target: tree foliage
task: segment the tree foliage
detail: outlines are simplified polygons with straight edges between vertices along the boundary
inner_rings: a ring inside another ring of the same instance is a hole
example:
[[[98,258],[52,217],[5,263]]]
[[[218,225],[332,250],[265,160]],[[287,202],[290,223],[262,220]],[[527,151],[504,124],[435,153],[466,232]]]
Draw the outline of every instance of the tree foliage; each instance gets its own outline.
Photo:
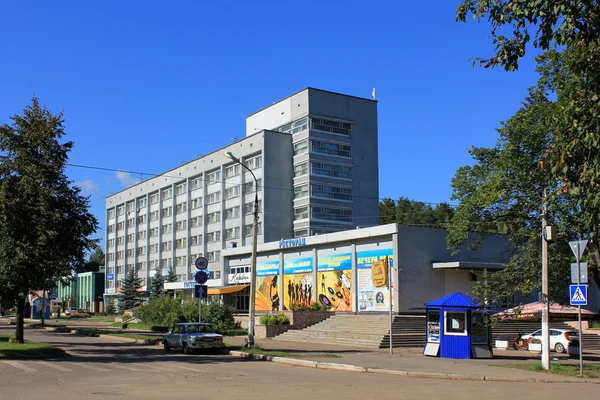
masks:
[[[142,303],[142,295],[138,290],[142,285],[142,280],[136,276],[133,268],[130,268],[127,273],[125,278],[122,284],[122,294],[120,297],[120,310],[123,311],[132,309]]]
[[[455,210],[447,203],[441,203],[433,207],[429,204],[409,199],[405,197],[401,197],[398,201],[388,198],[384,198],[379,205],[379,210],[380,224],[396,223],[406,225],[428,225],[445,227],[451,220]]]
[[[178,278],[174,268],[172,267],[170,267],[167,276],[165,277],[165,281],[170,283],[177,282],[178,280]]]
[[[159,272],[160,271],[156,271],[153,277],[151,278],[150,283],[150,297],[149,295],[150,300],[155,299],[164,295],[165,294],[164,287],[164,279]]]
[[[77,268],[77,272],[98,272],[101,267],[105,265],[105,255],[101,247],[95,246],[94,252],[90,253],[87,260],[81,263],[80,267]]]
[[[105,311],[107,315],[115,315],[117,312],[114,296],[110,296],[108,300],[108,303]]]
[[[23,343],[23,322],[25,298],[31,291],[53,287],[55,282],[65,276],[70,276],[86,251],[94,246],[94,241],[89,237],[96,231],[97,221],[89,211],[89,199],[80,194],[80,190],[69,181],[65,173],[65,168],[69,153],[73,147],[73,142],[60,143],[65,134],[62,113],[55,115],[40,105],[37,98],[33,98],[32,104],[24,109],[23,115],[12,115],[12,125],[4,124],[0,126],[0,289],[3,299],[17,301],[17,340]]]

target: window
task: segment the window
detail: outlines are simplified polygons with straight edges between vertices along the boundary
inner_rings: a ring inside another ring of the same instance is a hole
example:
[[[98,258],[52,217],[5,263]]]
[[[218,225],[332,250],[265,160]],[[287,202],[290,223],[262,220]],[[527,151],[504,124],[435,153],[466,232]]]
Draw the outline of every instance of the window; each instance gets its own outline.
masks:
[[[184,203],[178,204],[176,206],[176,212],[177,214],[182,213],[187,211],[187,202],[182,202]]]
[[[308,208],[306,205],[305,207],[301,207],[297,208],[294,209],[294,220],[299,220],[309,218],[309,215]]]
[[[169,189],[164,189],[162,192],[162,200],[166,200],[172,198],[172,188],[167,188]]]
[[[217,231],[213,232],[209,232],[207,235],[207,242],[215,242],[220,241],[221,232],[220,231]]]
[[[163,268],[171,268],[172,266],[172,259],[170,258],[166,258],[161,260],[161,264]]]
[[[116,225],[112,224],[108,226],[108,233],[113,233],[115,230],[115,226]]]
[[[121,236],[117,238],[117,244],[119,245],[123,245],[124,243],[124,238],[125,237]]]
[[[117,272],[118,274],[122,274],[123,272],[124,267],[123,265],[119,265],[118,267],[117,265]],[[120,280],[119,282],[119,287],[120,285]]]
[[[162,209],[163,218],[172,216],[172,207],[166,207]]]
[[[295,165],[294,168],[294,177],[298,177],[303,176],[308,174],[308,162],[303,162],[303,163]]]
[[[153,228],[151,228],[150,231],[150,237],[154,237],[158,236],[159,232],[159,228],[157,227]]]
[[[246,224],[245,227],[246,236],[252,236],[253,234],[253,224]],[[259,222],[258,225],[257,234],[261,234],[262,232],[262,223]]]
[[[202,240],[202,235],[196,235],[190,237],[190,245],[199,245],[203,243]]]
[[[187,243],[186,238],[181,238],[183,239],[177,239],[176,242],[176,248],[181,249],[181,248],[185,248]]]
[[[137,224],[142,224],[146,222],[146,214],[142,215],[141,215],[137,217]]]
[[[130,212],[134,210],[135,208],[135,204],[134,202],[131,202],[127,203],[127,211]]]
[[[303,184],[305,185],[295,186],[294,189],[294,199],[308,197],[308,184]]]
[[[216,211],[218,212],[209,213],[207,216],[207,219],[208,223],[212,223],[219,222],[221,214],[220,211]]]
[[[187,261],[187,257],[185,256],[180,256],[176,257],[176,266],[182,266],[186,265]]]
[[[344,200],[352,200],[352,188],[348,187],[331,186],[327,185],[315,184],[311,184],[311,195],[315,197],[327,198],[331,199]]]
[[[118,223],[117,226],[117,230],[123,230],[124,228],[124,222],[122,221]]]
[[[184,194],[187,193],[187,187],[186,183],[182,183],[177,185],[176,186],[176,195]]]
[[[178,221],[176,227],[177,231],[181,231],[186,229],[187,227],[187,221],[185,220],[181,221]]]
[[[190,223],[192,228],[193,227],[200,227],[202,224],[202,216],[198,216],[198,217],[191,218]]]
[[[228,199],[233,198],[239,196],[240,192],[240,185],[237,185],[226,189],[225,192],[225,198]]]
[[[154,221],[158,219],[159,217],[159,212],[158,210],[156,211],[152,211],[150,215],[151,222],[152,221]]]
[[[211,271],[211,279],[220,279],[221,277],[221,271],[217,270],[213,271]],[[220,254],[219,255],[220,257]]]
[[[327,142],[325,141],[311,140],[311,152],[322,154],[324,154],[351,158],[351,146],[346,144]]]
[[[315,219],[320,219],[336,221],[347,222],[352,222],[352,209],[342,209],[327,207],[317,207],[313,206],[311,209],[311,217]]]
[[[108,242],[108,247],[113,247],[115,243],[115,239],[109,239]]]
[[[145,262],[138,262],[136,266],[136,268],[138,272],[145,269]]]
[[[202,205],[202,199],[200,196],[199,198],[193,199],[191,202],[191,209],[197,209],[201,207]]]
[[[254,180],[245,184],[245,189],[246,193],[251,193],[255,191],[255,182]],[[256,184],[257,182],[258,187],[258,191],[260,191],[262,188],[262,179],[257,179]]]
[[[306,139],[301,141],[294,144],[294,156],[298,156],[299,155],[308,153],[308,140]]]
[[[151,244],[149,249],[150,253],[157,253],[158,251],[158,244]]]
[[[161,251],[168,251],[172,250],[172,242],[168,241],[161,243]]]
[[[108,216],[109,220],[110,218],[114,218],[116,213],[115,212],[115,211],[116,210],[112,209],[108,211]]]
[[[208,261],[216,261],[220,260],[220,251],[216,251],[212,252],[208,252],[208,258],[207,256]]]
[[[212,184],[217,183],[221,181],[221,172],[219,171],[215,171],[208,174],[207,173],[207,178],[208,184]]]
[[[299,229],[294,231],[294,237],[296,238],[301,237],[305,237],[309,235],[308,229]]]
[[[195,190],[202,188],[202,179],[200,178],[195,178],[190,181],[190,187],[192,191]]]
[[[305,117],[285,125],[277,129],[277,131],[285,133],[289,133],[293,134],[298,133],[304,131],[308,129],[308,117]]]
[[[225,234],[225,238],[226,240],[231,239],[236,239],[240,237],[240,229],[239,227],[236,227],[232,228],[226,229]]]
[[[146,252],[146,247],[138,247],[137,250],[138,255],[144,255]]]
[[[117,254],[117,259],[123,259],[124,257],[124,251],[120,250],[122,251],[118,251]]]
[[[154,204],[158,203],[159,197],[158,193],[154,193],[149,196],[149,200],[150,204]]]
[[[135,241],[135,235],[133,232],[132,234],[128,234],[127,237],[127,243],[131,243],[131,242]]]
[[[117,215],[120,216],[124,214],[124,206],[119,206],[117,209]]]
[[[220,192],[216,192],[214,193],[208,194],[208,204],[212,204],[220,201]]]
[[[311,172],[312,174],[345,179],[352,179],[352,167],[350,166],[332,164],[320,162],[311,162]]]
[[[146,207],[147,203],[147,198],[143,197],[144,198],[139,198],[137,201],[137,207],[140,208]]]
[[[162,226],[162,234],[172,233],[172,224],[166,224]]]
[[[335,121],[323,118],[311,118],[311,129],[316,130],[327,132],[334,133],[346,136],[351,136],[351,123]]]
[[[225,219],[229,219],[238,218],[239,216],[240,207],[238,206],[230,208],[229,208],[225,210],[226,214]]]
[[[467,336],[466,323],[466,312],[444,312],[445,318],[444,328],[444,332],[446,335],[457,336]]]
[[[131,218],[127,220],[127,227],[130,228],[134,227],[135,225],[135,219],[133,218]]]
[[[134,257],[135,255],[135,250],[133,249],[128,249],[127,252],[127,257]]]
[[[250,214],[254,212],[254,201],[253,201],[245,204],[245,214]],[[258,203],[258,207],[259,211],[260,211],[262,204],[262,200],[259,200]]]
[[[246,160],[246,166],[250,169],[256,169],[261,167],[262,165],[262,155],[260,155],[253,158]]]
[[[139,240],[144,239],[146,239],[146,230],[143,230],[138,232],[138,238]]]
[[[239,175],[240,173],[240,166],[239,164],[235,164],[226,168],[225,173],[225,177],[228,178]]]
[[[110,261],[114,261],[114,253],[108,253],[108,260]]]

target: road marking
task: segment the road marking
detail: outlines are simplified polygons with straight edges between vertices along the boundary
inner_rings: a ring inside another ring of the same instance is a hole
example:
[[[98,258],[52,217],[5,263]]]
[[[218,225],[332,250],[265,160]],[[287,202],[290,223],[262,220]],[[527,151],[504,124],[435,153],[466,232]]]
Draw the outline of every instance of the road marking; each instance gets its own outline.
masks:
[[[36,372],[37,370],[33,368],[28,367],[22,364],[15,361],[3,360],[3,362],[16,368],[26,372]]]
[[[112,363],[110,363],[110,366],[123,369],[130,371],[142,372],[147,371],[144,369],[135,368],[123,366],[122,364]]]
[[[193,368],[180,365],[178,364],[170,363],[168,364],[170,368],[179,369],[190,370],[196,372],[209,372],[208,370],[202,369]]]
[[[77,366],[78,367],[86,368],[91,370],[105,372],[109,370],[105,368],[96,367],[88,364],[80,363],[70,363]]]
[[[73,370],[65,367],[63,367],[57,364],[48,362],[46,361],[37,361],[38,364],[41,364],[48,367],[56,369],[63,372],[73,372]]]

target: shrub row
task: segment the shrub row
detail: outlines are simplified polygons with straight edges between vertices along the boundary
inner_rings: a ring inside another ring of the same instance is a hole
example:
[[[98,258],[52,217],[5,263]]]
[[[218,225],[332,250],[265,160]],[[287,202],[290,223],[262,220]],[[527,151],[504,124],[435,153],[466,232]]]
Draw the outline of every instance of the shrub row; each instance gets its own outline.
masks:
[[[286,315],[282,313],[277,313],[279,314],[265,314],[260,317],[259,322],[264,325],[289,325],[289,319]]]

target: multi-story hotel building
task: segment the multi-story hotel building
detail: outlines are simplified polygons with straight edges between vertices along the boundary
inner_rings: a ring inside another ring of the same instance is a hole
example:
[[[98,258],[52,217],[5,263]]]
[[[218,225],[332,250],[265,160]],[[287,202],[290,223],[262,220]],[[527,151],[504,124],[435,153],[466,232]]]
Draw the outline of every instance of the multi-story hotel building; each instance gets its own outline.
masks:
[[[106,200],[106,296],[117,293],[128,269],[135,269],[145,286],[157,270],[164,275],[173,267],[179,282],[167,284],[168,289],[181,290],[191,295],[193,286],[194,260],[200,255],[208,258],[211,277],[207,284],[211,288],[222,288],[231,284],[243,282],[248,271],[225,271],[221,262],[221,250],[251,245],[253,225],[253,202],[257,189],[259,198],[258,243],[322,234],[378,224],[378,154],[377,101],[307,88],[247,117],[245,138],[110,196]],[[223,155],[229,151],[254,172],[257,181],[240,165]],[[240,310],[246,306],[248,294],[246,290],[239,293],[235,304]]]

